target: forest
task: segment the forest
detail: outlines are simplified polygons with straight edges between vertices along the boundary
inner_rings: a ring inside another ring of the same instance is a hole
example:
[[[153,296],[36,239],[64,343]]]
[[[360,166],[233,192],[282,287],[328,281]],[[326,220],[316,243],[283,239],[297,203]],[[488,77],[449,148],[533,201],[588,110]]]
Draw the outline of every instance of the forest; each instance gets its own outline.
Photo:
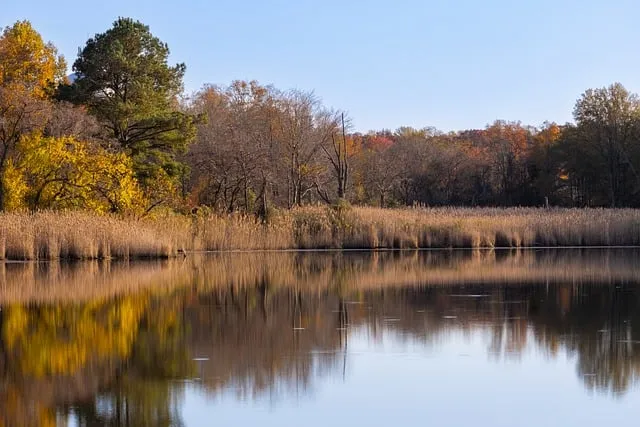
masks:
[[[30,212],[42,210],[86,210],[98,213],[114,213],[141,218],[163,212],[189,213],[201,209],[218,214],[240,212],[266,218],[270,211],[308,205],[364,205],[381,207],[426,206],[637,207],[640,203],[640,100],[617,82],[605,88],[587,89],[575,102],[574,123],[558,124],[552,121],[530,127],[518,121],[497,120],[484,128],[445,132],[429,127],[373,130],[365,133],[354,131],[348,112],[326,106],[313,91],[284,90],[252,81],[234,81],[226,85],[205,85],[195,93],[185,94],[183,82],[186,65],[169,63],[169,46],[152,34],[148,26],[129,18],[119,18],[106,30],[85,41],[69,70],[67,60],[25,20],[6,27],[0,37],[0,210],[7,212]]]

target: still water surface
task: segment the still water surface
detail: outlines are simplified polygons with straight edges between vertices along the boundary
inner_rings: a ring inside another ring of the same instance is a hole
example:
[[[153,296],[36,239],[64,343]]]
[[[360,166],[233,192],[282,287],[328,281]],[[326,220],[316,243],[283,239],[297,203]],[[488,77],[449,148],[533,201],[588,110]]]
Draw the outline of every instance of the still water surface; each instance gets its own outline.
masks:
[[[0,264],[0,426],[60,425],[79,426],[324,426],[357,425],[380,426],[428,425],[451,426],[568,426],[635,425],[640,418],[640,252],[633,250],[558,250],[501,252],[272,253],[195,256],[179,260],[140,263]]]

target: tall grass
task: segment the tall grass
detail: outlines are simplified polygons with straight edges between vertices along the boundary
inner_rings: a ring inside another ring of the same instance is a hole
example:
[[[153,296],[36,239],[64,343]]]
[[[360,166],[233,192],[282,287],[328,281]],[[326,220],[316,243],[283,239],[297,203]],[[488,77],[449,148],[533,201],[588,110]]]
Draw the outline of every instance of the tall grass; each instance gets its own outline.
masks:
[[[162,222],[142,221],[90,214],[81,212],[44,212],[32,214],[0,214],[0,259],[17,260],[91,259],[165,258],[175,256],[179,250],[184,250],[183,244],[187,239],[181,235],[189,229],[181,225],[186,222],[173,219],[166,219]]]
[[[486,208],[384,209],[364,207],[343,208],[319,207],[305,207],[274,213],[266,224],[252,216],[237,214],[222,216],[167,216],[151,220],[126,219],[79,212],[22,214],[0,214],[0,259],[19,260],[52,259],[118,259],[172,257],[181,252],[197,251],[310,249],[368,249],[533,247],[588,246],[640,246],[640,211],[631,209],[580,209]]]
[[[594,209],[474,208],[392,209],[361,207],[336,209],[325,207],[305,207],[276,213],[268,224],[264,225],[254,218],[238,215],[223,217],[202,217],[193,220],[192,233],[195,237],[189,249],[196,250],[307,249],[397,249],[420,248],[512,248],[542,246],[548,247],[571,246],[640,246],[640,211],[631,209]]]

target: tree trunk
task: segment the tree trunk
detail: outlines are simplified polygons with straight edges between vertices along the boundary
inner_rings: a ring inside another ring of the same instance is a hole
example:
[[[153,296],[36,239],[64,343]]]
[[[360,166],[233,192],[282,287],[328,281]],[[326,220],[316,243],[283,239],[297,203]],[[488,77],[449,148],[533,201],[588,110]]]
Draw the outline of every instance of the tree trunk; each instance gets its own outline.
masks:
[[[0,212],[3,212],[5,209],[5,189],[3,179],[5,175],[5,171],[8,160],[7,161],[8,155],[8,151],[6,148],[2,151],[2,155],[0,157]]]
[[[263,179],[261,193],[259,197],[261,204],[258,213],[259,217],[261,218],[263,222],[267,222],[268,208],[267,185],[268,185],[267,180],[264,176]]]
[[[339,175],[339,179],[338,198],[346,198],[346,190],[348,178],[348,161],[347,144],[345,126],[344,113],[341,114],[342,134],[342,150],[339,150],[339,160],[340,168]]]

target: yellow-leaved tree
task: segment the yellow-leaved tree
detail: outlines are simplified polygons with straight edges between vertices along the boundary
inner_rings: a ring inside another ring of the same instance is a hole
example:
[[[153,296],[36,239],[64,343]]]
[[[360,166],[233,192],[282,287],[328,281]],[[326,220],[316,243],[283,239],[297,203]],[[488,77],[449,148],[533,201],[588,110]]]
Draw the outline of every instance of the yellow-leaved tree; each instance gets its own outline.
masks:
[[[101,213],[113,212],[124,213],[139,213],[145,203],[143,196],[133,172],[131,159],[123,153],[113,153],[97,145],[70,137],[44,137],[38,134],[32,134],[22,138],[18,147],[19,156],[16,163],[11,166],[4,175],[3,183],[7,193],[6,207],[13,209],[27,208],[32,210],[45,209],[88,209]]]
[[[56,83],[65,80],[66,63],[63,57],[58,55],[57,49],[50,43],[45,43],[40,35],[32,26],[30,22],[25,20],[17,22],[11,26],[5,28],[0,38],[0,86],[7,88],[12,87],[20,87],[36,97],[43,98],[50,94]]]
[[[7,211],[18,211],[26,207],[25,204],[26,197],[29,189],[25,181],[23,174],[14,164],[13,160],[11,158],[7,163],[4,169],[4,173],[0,177],[0,185],[2,186],[3,194],[3,209]]]

